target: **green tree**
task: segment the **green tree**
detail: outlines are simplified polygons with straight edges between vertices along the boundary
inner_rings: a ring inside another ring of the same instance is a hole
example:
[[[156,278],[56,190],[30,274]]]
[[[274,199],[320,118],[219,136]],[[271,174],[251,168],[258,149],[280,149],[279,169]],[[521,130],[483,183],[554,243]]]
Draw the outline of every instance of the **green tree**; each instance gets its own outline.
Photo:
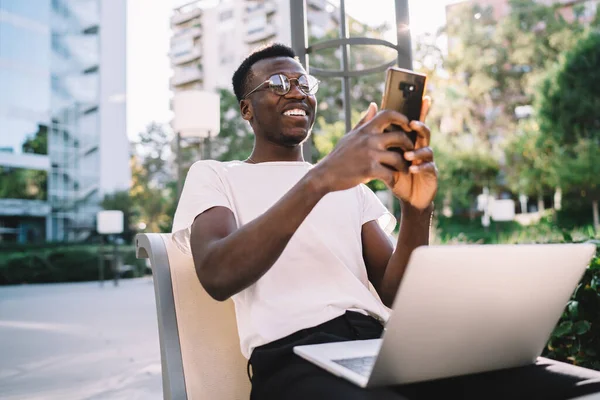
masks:
[[[600,94],[600,32],[590,31],[572,50],[566,53],[559,64],[547,77],[542,84],[537,109],[540,126],[545,142],[555,143],[553,155],[554,168],[559,177],[560,184],[563,188],[586,195],[591,200],[595,227],[600,227],[598,204],[600,200],[600,174],[598,165],[600,161]]]
[[[443,64],[447,76],[435,80],[434,107],[433,113],[442,133],[459,139],[473,135],[480,144],[488,149],[491,157],[501,161],[503,152],[507,160],[500,166],[510,190],[531,195],[537,195],[539,199],[559,181],[549,168],[548,153],[548,143],[536,143],[536,133],[527,131],[528,122],[520,123],[516,113],[517,107],[533,105],[537,94],[536,89],[539,81],[553,65],[560,54],[575,44],[584,28],[578,19],[571,22],[566,21],[556,9],[562,5],[545,5],[533,0],[510,0],[511,13],[497,21],[492,7],[484,7],[470,1],[452,8],[444,31],[449,37],[449,53]]]
[[[221,122],[219,135],[214,139],[215,154],[216,158],[221,161],[238,160],[246,159],[252,152],[254,141],[254,137],[247,122],[243,120],[240,114],[239,104],[234,94],[230,91],[226,89],[219,89],[220,101],[220,112]]]
[[[546,5],[532,0],[510,0],[511,11],[508,17],[503,20],[498,30],[498,42],[505,49],[506,57],[505,73],[500,88],[506,101],[506,109],[509,113],[513,112],[516,106],[533,104],[536,94],[536,89],[538,82],[554,64],[559,55],[573,46],[580,37],[584,29],[583,24],[577,19],[570,22],[566,20],[558,10],[559,4]]]
[[[498,160],[489,153],[485,146],[472,137],[467,140],[463,138],[453,138],[445,136],[431,143],[436,155],[436,163],[439,167],[439,188],[435,203],[454,208],[465,209],[471,212],[477,195],[481,194],[485,186],[493,190],[496,186],[496,179],[500,166]]]
[[[44,125],[38,125],[38,130],[33,136],[26,139],[22,146],[23,153],[31,153],[35,154],[48,155],[48,127]]]
[[[0,199],[10,198],[13,199],[38,200],[47,200],[47,171],[32,170],[20,168],[0,167]]]
[[[485,7],[469,2],[452,8],[445,31],[449,37],[449,54],[443,66],[450,74],[445,86],[448,102],[443,106],[451,106],[456,122],[452,126],[458,131],[463,129],[477,135],[492,147],[499,137],[509,137],[516,131],[517,119],[515,107],[532,105],[535,95],[537,82],[554,63],[559,54],[572,47],[583,31],[583,26],[578,19],[568,23],[553,5],[545,5],[533,0],[511,0],[509,4],[511,11],[507,16],[497,20],[492,7]]]
[[[133,144],[133,151],[137,161],[141,164],[140,177],[145,184],[155,187],[163,187],[169,181],[173,179],[172,165],[170,164],[169,159],[172,155],[172,147],[173,136],[165,126],[153,122],[147,126],[146,131],[139,133],[139,140]]]
[[[29,200],[46,200],[47,196],[47,172],[39,170],[32,170],[20,168],[0,167],[0,198],[26,199]],[[47,154],[47,136],[48,130],[46,125],[38,125],[38,131],[26,139],[21,147],[24,153],[38,154],[43,155]]]
[[[498,22],[495,18],[491,7],[483,7],[467,2],[463,5],[452,7],[445,30],[449,38],[449,51],[443,66],[449,76],[440,86],[441,97],[436,97],[436,101],[442,100],[440,107],[444,108],[446,122],[442,127],[445,132],[454,135],[469,134],[477,137],[481,144],[491,149],[495,139],[510,128],[510,123],[502,112],[500,91],[503,69],[499,67],[506,63],[506,54],[497,41],[498,33],[497,28]]]
[[[544,151],[540,148],[541,144],[541,140],[539,127],[536,121],[532,119],[527,119],[519,122],[516,135],[512,136],[505,144],[506,174],[506,181],[509,188],[515,193],[526,195],[530,197],[536,196],[538,200],[538,208],[541,212],[544,208],[543,195],[558,185],[558,178],[552,168],[552,160],[548,151]]]
[[[170,161],[172,140],[172,136],[164,126],[152,122],[145,131],[140,133],[138,142],[133,144],[133,153],[130,165],[132,170],[132,185],[130,193],[135,209],[133,222],[136,226],[140,223],[144,223],[148,232],[163,232],[169,227],[173,215],[168,212],[177,200],[170,183],[174,182],[174,169]]]

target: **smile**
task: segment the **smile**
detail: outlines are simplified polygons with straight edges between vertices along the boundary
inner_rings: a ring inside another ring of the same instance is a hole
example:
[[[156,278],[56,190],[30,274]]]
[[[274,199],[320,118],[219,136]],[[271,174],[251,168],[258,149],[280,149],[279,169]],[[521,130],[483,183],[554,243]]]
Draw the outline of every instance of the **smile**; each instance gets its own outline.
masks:
[[[290,116],[306,116],[306,111],[305,111],[301,109],[292,109],[284,112],[283,115]]]

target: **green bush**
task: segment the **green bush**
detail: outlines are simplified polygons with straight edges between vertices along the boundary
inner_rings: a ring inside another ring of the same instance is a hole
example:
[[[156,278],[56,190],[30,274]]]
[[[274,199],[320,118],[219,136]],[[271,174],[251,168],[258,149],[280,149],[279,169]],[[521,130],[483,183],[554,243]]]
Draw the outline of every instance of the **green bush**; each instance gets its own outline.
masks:
[[[71,282],[84,281],[92,279],[97,279],[98,275],[98,254],[90,251],[77,249],[69,250],[61,249],[63,250],[54,251],[48,254],[47,258],[48,262],[58,270],[62,282]],[[111,273],[108,269],[105,273]]]
[[[591,204],[591,200],[587,197],[582,197],[580,193],[568,193],[563,195],[562,208],[561,210],[556,212],[556,224],[562,228],[569,229],[579,226],[583,226],[591,224],[593,220],[593,216]]]
[[[487,231],[482,227],[480,215],[473,219],[466,217],[457,217],[447,218],[442,216],[438,216],[435,221],[437,232],[436,234],[442,243],[454,243],[457,238],[465,242],[483,244],[491,244],[501,242],[501,238],[509,234],[520,231],[524,228],[518,222],[496,222],[492,221]]]
[[[20,249],[22,251],[4,252],[0,258],[0,285],[5,285],[31,283],[47,283],[92,281],[98,279],[99,250],[97,246],[87,246],[61,247],[49,246],[48,248],[36,247],[30,250]],[[121,247],[119,251],[124,265],[134,265],[134,270],[121,274],[122,279],[135,276],[145,271],[145,265],[143,260],[136,260],[135,251],[132,247]],[[113,273],[110,267],[110,261],[104,260],[104,279],[113,279]],[[104,249],[110,251],[109,247]]]
[[[37,254],[18,254],[8,258],[8,260],[2,265],[0,265],[0,284],[6,285],[7,284],[27,282],[57,282],[57,272],[49,262],[43,257]]]
[[[600,246],[596,256],[585,273],[569,302],[548,343],[543,355],[556,360],[570,363],[584,367],[600,370]],[[599,245],[600,241],[595,243]]]

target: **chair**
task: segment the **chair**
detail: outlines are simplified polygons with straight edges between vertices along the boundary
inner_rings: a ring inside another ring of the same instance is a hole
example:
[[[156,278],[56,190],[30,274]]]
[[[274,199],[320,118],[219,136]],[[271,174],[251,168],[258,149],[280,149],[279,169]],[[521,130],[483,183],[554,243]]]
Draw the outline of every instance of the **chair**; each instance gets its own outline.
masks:
[[[136,238],[136,254],[138,258],[149,258],[153,274],[158,319],[159,337],[161,353],[163,389],[164,398],[171,400],[189,399],[208,400],[240,400],[249,398],[250,384],[246,370],[246,360],[241,354],[233,301],[217,302],[208,295],[197,278],[191,256],[185,254],[172,242],[170,234],[138,234]]]

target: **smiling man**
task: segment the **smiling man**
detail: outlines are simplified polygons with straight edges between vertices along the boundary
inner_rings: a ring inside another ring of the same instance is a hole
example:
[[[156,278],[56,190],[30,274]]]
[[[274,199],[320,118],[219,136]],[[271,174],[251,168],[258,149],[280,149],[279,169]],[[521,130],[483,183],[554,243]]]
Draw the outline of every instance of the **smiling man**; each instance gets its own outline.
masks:
[[[395,111],[378,111],[373,103],[356,127],[345,135],[331,153],[315,166],[304,160],[302,145],[309,137],[315,120],[318,80],[307,74],[288,46],[272,45],[248,56],[233,75],[233,87],[240,104],[241,115],[251,126],[255,136],[254,152],[244,161],[221,162],[206,160],[195,163],[188,174],[175,217],[173,231],[188,233],[197,276],[205,289],[215,300],[234,299],[242,352],[248,359],[252,377],[252,399],[397,399],[406,397],[391,389],[365,390],[334,376],[294,355],[292,348],[297,345],[337,341],[380,338],[411,252],[418,246],[427,245],[433,198],[437,189],[437,173],[430,144],[430,131],[421,121],[411,121]],[[384,181],[401,203],[402,217],[397,245],[393,246],[388,235],[396,221],[365,183],[374,179]],[[412,130],[419,135],[414,145],[404,132]],[[390,151],[390,147],[403,148],[405,160],[398,152]],[[387,131],[392,124],[403,129]],[[430,394],[431,385],[420,388]],[[449,387],[442,386],[437,389],[444,393]],[[464,387],[459,381],[453,389]],[[425,102],[424,116],[430,102]],[[406,169],[408,159],[413,165]]]
[[[409,121],[401,114],[389,111],[378,112],[373,103],[361,122],[342,139],[333,152],[315,166],[304,160],[302,145],[309,137],[315,120],[318,80],[307,74],[288,46],[272,45],[250,55],[233,75],[233,87],[240,104],[241,115],[251,126],[255,136],[255,146],[248,160],[224,162],[205,160],[195,163],[188,174],[175,217],[173,231],[190,231],[190,245],[198,277],[209,294],[220,302],[232,297],[235,304],[242,351],[252,366],[253,398],[293,398],[287,391],[292,388],[298,373],[304,374],[306,369],[321,379],[335,381],[328,385],[346,399],[349,392],[365,392],[292,355],[293,345],[334,340],[379,338],[411,251],[418,246],[427,244],[433,199],[437,188],[437,177],[427,127],[418,121]],[[363,184],[373,179],[383,180],[402,201],[403,215],[396,252],[387,234],[395,227],[395,220],[372,191]],[[415,147],[403,131],[384,132],[392,123],[420,134]],[[414,164],[408,173],[399,173],[406,163],[398,152],[388,151],[388,147],[402,147]]]

